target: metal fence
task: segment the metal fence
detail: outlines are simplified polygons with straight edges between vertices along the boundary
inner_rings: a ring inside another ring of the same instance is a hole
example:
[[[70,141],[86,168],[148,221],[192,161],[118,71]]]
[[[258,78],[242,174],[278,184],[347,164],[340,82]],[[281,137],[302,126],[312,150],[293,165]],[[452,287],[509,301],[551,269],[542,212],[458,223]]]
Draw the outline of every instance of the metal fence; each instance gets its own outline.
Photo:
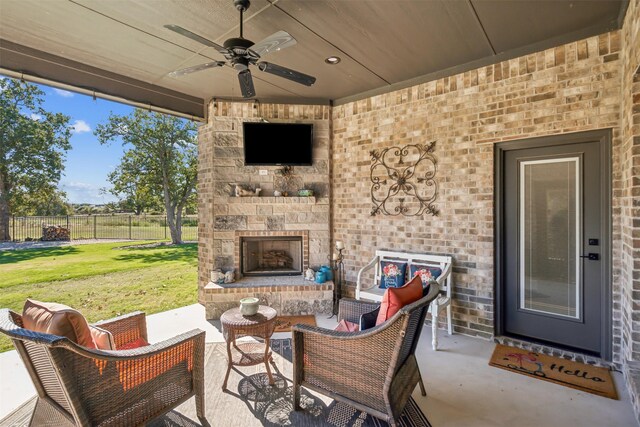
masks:
[[[170,233],[165,215],[144,215],[115,214],[111,215],[88,215],[12,217],[10,225],[11,238],[15,241],[38,240],[42,237],[42,226],[56,225],[68,228],[72,240],[89,239],[120,239],[143,240],[155,240],[170,239]],[[188,215],[182,217],[182,240],[197,240],[197,216]]]

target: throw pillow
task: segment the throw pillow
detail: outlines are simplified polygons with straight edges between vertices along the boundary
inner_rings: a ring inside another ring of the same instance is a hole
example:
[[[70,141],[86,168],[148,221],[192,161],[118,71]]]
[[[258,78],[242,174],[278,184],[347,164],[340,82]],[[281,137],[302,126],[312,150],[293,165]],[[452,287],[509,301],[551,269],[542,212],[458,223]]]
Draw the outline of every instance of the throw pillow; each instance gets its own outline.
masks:
[[[22,317],[24,328],[32,331],[56,335],[66,337],[72,341],[82,346],[93,349],[96,348],[89,326],[85,318],[77,311],[65,305],[56,303],[40,302],[35,300],[27,299],[24,306]]]
[[[381,274],[379,286],[381,289],[392,288],[398,288],[404,285],[406,276],[406,271],[407,263],[403,262],[387,261],[381,261]]]
[[[419,276],[416,276],[405,285],[399,288],[389,288],[385,291],[378,316],[376,321],[376,325],[383,323],[397,313],[401,308],[418,300],[423,297],[423,289],[422,282]]]
[[[334,330],[335,331],[350,332],[354,332],[359,330],[359,326],[355,323],[344,320],[341,320]]]
[[[370,312],[362,314],[359,321],[360,331],[366,330],[375,326],[378,315],[380,310],[380,305],[376,309]]]
[[[90,332],[95,345],[97,349],[106,350],[115,350],[116,347],[113,336],[110,332],[104,329],[91,325],[89,325]]]
[[[432,266],[416,265],[411,264],[410,269],[410,274],[411,278],[415,277],[416,275],[420,275],[423,285],[424,286],[428,285],[430,281],[438,278],[442,273],[442,268]]]

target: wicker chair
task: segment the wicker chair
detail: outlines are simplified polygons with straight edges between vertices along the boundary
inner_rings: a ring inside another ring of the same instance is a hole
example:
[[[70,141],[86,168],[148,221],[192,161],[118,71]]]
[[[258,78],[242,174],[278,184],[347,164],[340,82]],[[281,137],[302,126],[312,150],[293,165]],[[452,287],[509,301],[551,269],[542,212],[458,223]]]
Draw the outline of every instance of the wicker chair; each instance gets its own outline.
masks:
[[[104,351],[85,348],[64,337],[36,332],[22,328],[22,319],[20,315],[7,309],[0,309],[0,331],[9,336],[25,364],[38,394],[37,402],[31,421],[33,426],[58,426],[65,425],[88,426],[137,426],[161,415],[195,395],[198,416],[203,424],[207,425],[204,415],[204,359],[205,333],[196,329],[160,343],[129,350]],[[136,312],[96,324],[112,333],[117,346],[142,338],[147,339],[145,313]]]
[[[433,285],[427,295],[402,309],[387,321],[373,328],[358,332],[339,332],[301,324],[293,326],[293,364],[294,410],[300,410],[300,390],[301,386],[328,396],[388,422],[392,426],[397,426],[399,418],[416,384],[420,384],[422,395],[426,394],[415,356],[415,351],[430,303],[438,296],[439,288]],[[375,309],[380,304],[354,300],[340,299],[338,319],[358,323],[360,315]]]

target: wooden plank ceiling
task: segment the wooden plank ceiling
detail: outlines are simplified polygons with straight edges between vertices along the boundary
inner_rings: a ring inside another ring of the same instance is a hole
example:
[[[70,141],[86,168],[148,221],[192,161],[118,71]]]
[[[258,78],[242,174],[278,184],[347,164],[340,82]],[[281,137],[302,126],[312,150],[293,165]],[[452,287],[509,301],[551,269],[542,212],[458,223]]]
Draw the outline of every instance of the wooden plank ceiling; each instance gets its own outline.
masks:
[[[297,39],[297,45],[268,55],[263,59],[318,77],[314,86],[307,87],[252,68],[258,99],[263,102],[312,103],[343,102],[457,72],[619,28],[627,5],[625,0],[599,1],[558,0],[551,1],[435,0],[397,1],[370,0],[252,0],[251,8],[245,13],[244,37],[256,42],[279,30],[285,30]],[[235,70],[230,67],[215,68],[177,78],[167,76],[171,71],[223,58],[217,51],[163,28],[167,24],[178,25],[220,44],[239,33],[239,15],[231,0],[0,0],[0,72],[22,73],[203,118],[203,103],[212,98],[241,98]],[[323,60],[332,55],[341,57],[339,65],[329,65]]]

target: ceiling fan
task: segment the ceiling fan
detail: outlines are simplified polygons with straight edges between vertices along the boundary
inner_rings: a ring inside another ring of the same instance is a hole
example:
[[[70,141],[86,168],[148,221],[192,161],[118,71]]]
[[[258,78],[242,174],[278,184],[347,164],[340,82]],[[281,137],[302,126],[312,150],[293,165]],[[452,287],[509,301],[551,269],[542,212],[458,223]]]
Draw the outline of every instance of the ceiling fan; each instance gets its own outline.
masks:
[[[243,14],[250,6],[250,0],[234,0],[234,4],[240,13],[240,37],[227,39],[221,46],[203,37],[177,25],[165,25],[164,27],[181,35],[215,49],[225,57],[231,67],[237,70],[241,91],[244,98],[249,98],[255,96],[255,91],[249,65],[256,65],[259,70],[308,86],[313,85],[317,81],[315,77],[269,62],[259,61],[263,55],[295,45],[296,41],[290,34],[281,30],[255,44],[251,41],[243,37]],[[176,77],[211,68],[220,67],[228,63],[224,61],[214,61],[170,72],[169,76]]]

